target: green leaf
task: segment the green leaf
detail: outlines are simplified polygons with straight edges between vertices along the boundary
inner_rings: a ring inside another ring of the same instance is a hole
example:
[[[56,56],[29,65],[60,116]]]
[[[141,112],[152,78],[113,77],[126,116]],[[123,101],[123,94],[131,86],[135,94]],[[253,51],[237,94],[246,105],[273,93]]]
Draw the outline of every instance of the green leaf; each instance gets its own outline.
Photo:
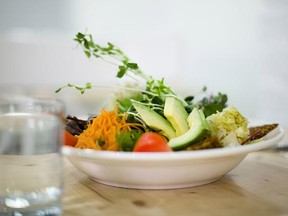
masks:
[[[205,117],[209,116],[218,112],[221,112],[226,106],[222,104],[206,104],[205,106],[204,104],[203,110]]]
[[[63,88],[57,88],[59,89],[55,90],[55,93],[59,93],[62,89]]]
[[[137,64],[135,63],[127,63],[127,67],[133,69],[138,69],[139,68]]]
[[[110,55],[114,55],[116,54],[112,51],[108,51],[107,54]]]
[[[94,43],[93,40],[93,38],[91,34],[88,35],[88,36],[90,40],[90,41]]]
[[[112,43],[108,42],[107,45],[108,43],[108,49],[110,50],[114,49],[114,45]]]
[[[89,58],[91,57],[91,55],[90,51],[84,51],[85,55]]]
[[[114,49],[116,53],[120,54],[122,56],[125,54],[119,49]]]
[[[91,89],[92,87],[91,83],[89,82],[87,82],[85,86],[86,89]]]
[[[77,38],[75,38],[74,41],[78,41],[76,42],[81,43],[82,40],[81,40]]]
[[[122,151],[126,151],[130,152],[133,151],[135,145],[138,140],[142,134],[144,132],[142,132],[138,130],[132,130],[124,133],[120,133],[117,138],[117,141],[119,145],[120,150]]]
[[[78,32],[76,36],[78,39],[82,39],[85,38],[85,34]]]
[[[88,43],[90,48],[93,49],[91,48],[95,48],[95,45],[93,41],[89,41]]]
[[[118,79],[119,78],[122,78],[126,72],[127,71],[127,67],[123,66],[119,66],[119,68],[118,66],[119,70],[117,74]]]
[[[89,50],[89,43],[86,38],[83,39],[84,43],[85,44],[83,44],[85,48]]]
[[[192,102],[192,101],[194,98],[194,96],[188,96],[183,99],[187,102]]]

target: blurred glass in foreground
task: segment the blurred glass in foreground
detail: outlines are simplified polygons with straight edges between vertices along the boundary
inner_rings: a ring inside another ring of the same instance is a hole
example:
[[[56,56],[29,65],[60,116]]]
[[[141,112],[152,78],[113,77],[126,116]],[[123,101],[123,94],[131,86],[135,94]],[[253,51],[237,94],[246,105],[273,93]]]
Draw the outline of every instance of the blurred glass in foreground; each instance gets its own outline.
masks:
[[[29,100],[19,101],[0,101],[0,198],[0,215],[7,216],[31,216],[47,216],[61,215],[61,202],[63,178],[63,165],[61,152],[62,140],[62,135],[64,107],[61,102],[53,100]]]

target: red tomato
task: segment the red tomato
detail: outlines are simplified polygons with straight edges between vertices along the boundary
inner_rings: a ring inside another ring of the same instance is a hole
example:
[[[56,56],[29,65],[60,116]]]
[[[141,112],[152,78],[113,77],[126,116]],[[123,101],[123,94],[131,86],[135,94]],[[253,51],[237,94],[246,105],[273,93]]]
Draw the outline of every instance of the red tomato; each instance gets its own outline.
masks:
[[[77,144],[78,138],[74,136],[70,133],[68,131],[64,130],[64,145],[73,146],[73,147]]]
[[[153,132],[147,132],[142,135],[141,136],[135,145],[134,149],[132,150],[135,152],[171,152],[172,150],[168,145],[166,139],[162,136],[157,133]]]

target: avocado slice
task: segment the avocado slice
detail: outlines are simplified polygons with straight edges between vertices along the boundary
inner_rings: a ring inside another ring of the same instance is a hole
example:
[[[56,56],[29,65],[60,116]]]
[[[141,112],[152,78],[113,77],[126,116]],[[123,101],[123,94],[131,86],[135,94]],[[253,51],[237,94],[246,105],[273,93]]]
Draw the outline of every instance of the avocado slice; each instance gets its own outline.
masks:
[[[157,131],[161,134],[168,138],[169,140],[174,137],[176,136],[175,130],[173,128],[170,123],[170,122],[153,110],[148,107],[137,103],[133,103],[134,108],[136,109],[138,113],[142,118],[145,123],[151,128]]]
[[[189,127],[190,127],[189,130],[180,136],[173,138],[169,140],[168,145],[174,150],[182,150],[200,141],[212,133],[211,132],[207,121],[205,118],[203,111],[196,108],[195,107],[189,115],[187,119]]]
[[[184,107],[183,103],[179,100],[173,97],[167,97],[165,101],[164,110],[164,115],[172,125],[176,132],[176,136],[179,136],[183,134],[188,131],[189,127],[188,126],[187,117],[188,119],[188,114]]]

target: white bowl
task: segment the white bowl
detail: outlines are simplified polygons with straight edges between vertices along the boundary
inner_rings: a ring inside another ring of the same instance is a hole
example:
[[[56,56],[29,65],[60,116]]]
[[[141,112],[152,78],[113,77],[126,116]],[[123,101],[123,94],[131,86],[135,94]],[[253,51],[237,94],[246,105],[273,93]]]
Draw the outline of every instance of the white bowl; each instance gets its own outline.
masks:
[[[202,150],[158,153],[143,153],[121,152],[98,151],[87,149],[78,149],[66,146],[63,147],[63,153],[74,166],[81,171],[97,182],[112,186],[139,189],[171,189],[191,187],[210,183],[219,179],[238,165],[249,153],[270,147],[278,143],[284,136],[283,128],[279,127],[268,134],[263,141],[257,143],[227,148],[222,148]]]

